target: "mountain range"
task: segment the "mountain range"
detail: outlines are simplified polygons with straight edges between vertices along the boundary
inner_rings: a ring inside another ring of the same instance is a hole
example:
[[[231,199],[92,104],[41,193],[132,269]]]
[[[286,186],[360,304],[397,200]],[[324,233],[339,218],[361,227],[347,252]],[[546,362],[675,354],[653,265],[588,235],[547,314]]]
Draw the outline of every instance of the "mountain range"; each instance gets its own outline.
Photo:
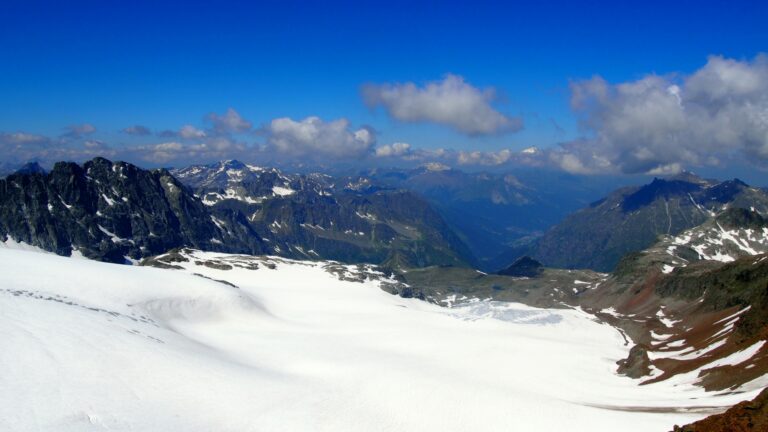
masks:
[[[754,209],[763,214],[768,214],[768,195],[763,189],[752,187],[737,179],[720,182],[702,179],[689,174],[665,179],[658,178],[643,186],[620,188],[607,196],[572,214],[550,229],[541,237],[509,254],[507,261],[519,255],[529,255],[552,267],[567,268],[589,268],[599,271],[611,271],[624,255],[644,249],[654,244],[660,235],[674,235],[710,220],[718,213],[728,208]]]
[[[350,262],[369,262],[403,266],[444,265],[471,265],[473,260],[472,254],[427,201],[410,191],[367,187],[367,183],[335,183],[323,175],[285,175],[275,169],[264,169],[230,161],[178,170],[144,170],[128,163],[96,158],[82,165],[60,162],[48,173],[37,170],[23,170],[0,180],[0,236],[65,255],[76,253],[92,258],[112,262],[140,259],[183,246],[234,253],[271,254],[304,259],[331,259]]]
[[[469,318],[490,316],[503,320],[554,324],[554,314],[505,309],[514,302],[551,310],[573,309],[619,332],[626,349],[615,370],[643,384],[680,383],[735,398],[768,375],[768,198],[765,191],[735,179],[722,182],[707,180],[688,174],[653,181],[643,186],[621,188],[556,223],[558,210],[546,196],[516,177],[455,171],[432,165],[409,171],[381,170],[356,175],[298,174],[231,161],[173,169],[144,170],[128,163],[96,158],[83,164],[59,162],[48,172],[33,163],[0,180],[0,245],[38,248],[61,255],[187,271],[235,289],[247,272],[265,268],[314,266],[341,281],[371,284],[389,293],[454,309]],[[502,227],[505,213],[546,208],[552,213],[526,225],[517,219]],[[481,249],[511,257],[497,273],[484,272],[493,253],[477,256]],[[466,241],[474,232],[512,233],[494,240]],[[536,231],[548,224],[555,224],[537,238]],[[470,217],[494,212],[492,217]]]
[[[355,175],[301,174],[285,173],[275,168],[254,166],[233,160],[170,170],[144,170],[128,163],[96,158],[82,165],[61,162],[48,173],[33,162],[0,181],[0,235],[62,254],[81,253],[89,257],[114,262],[137,260],[181,246],[235,253],[271,254],[300,259],[325,259],[382,264],[392,267],[421,267],[433,265],[469,266],[493,272],[526,255],[554,268],[587,268],[604,272],[612,270],[624,255],[651,247],[661,235],[674,235],[712,219],[726,208],[746,208],[768,215],[768,194],[736,179],[722,182],[706,180],[688,173],[638,186],[621,188],[565,217],[566,212],[601,187],[586,189],[563,178],[564,188],[545,187],[552,180],[524,181],[510,174],[468,173],[433,164],[410,170],[378,169]]]
[[[467,172],[434,163],[411,169],[381,168],[364,171],[359,177],[383,185],[413,191],[427,199],[441,214],[470,249],[476,258],[478,267],[485,271],[494,271],[511,263],[509,253],[539,237],[552,226],[560,222],[569,214],[584,207],[612,190],[617,182],[626,182],[630,179],[607,177],[592,178],[545,170],[534,171],[519,169],[513,173]]]
[[[348,262],[369,262],[397,266],[452,265],[471,265],[475,261],[470,251],[434,208],[424,199],[412,191],[378,186],[366,178],[336,178],[322,174],[286,174],[275,168],[265,168],[244,164],[238,161],[226,161],[209,165],[197,165],[171,172],[192,190],[215,216],[220,213],[237,214],[240,221],[262,237],[271,253],[292,258],[315,259],[330,259]]]

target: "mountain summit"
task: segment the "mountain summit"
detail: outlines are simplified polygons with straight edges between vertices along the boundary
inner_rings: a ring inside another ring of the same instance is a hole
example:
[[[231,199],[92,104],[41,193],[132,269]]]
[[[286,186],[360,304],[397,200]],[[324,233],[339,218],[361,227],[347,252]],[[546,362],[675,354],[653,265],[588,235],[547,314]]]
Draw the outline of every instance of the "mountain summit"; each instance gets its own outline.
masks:
[[[643,249],[653,244],[659,235],[676,235],[684,230],[700,225],[728,208],[738,208],[753,209],[763,214],[768,214],[768,194],[737,179],[720,182],[706,180],[688,174],[668,179],[657,178],[644,186],[623,188],[571,215],[545,233],[527,253],[549,266],[567,268],[589,268],[601,271],[610,271],[625,254]]]

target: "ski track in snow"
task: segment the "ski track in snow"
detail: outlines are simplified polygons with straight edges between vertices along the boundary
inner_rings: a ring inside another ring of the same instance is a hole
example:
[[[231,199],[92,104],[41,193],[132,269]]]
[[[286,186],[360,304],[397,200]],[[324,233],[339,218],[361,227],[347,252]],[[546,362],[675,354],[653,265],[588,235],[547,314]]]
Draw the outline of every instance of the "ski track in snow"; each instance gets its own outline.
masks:
[[[697,408],[728,405],[754,397],[762,383],[745,386],[746,393],[717,396],[690,385],[693,376],[645,386],[615,374],[616,360],[626,357],[628,348],[614,328],[579,310],[546,310],[510,303],[483,301],[447,308],[391,295],[378,288],[378,282],[343,282],[326,272],[320,263],[277,262],[277,268],[218,270],[185,262],[185,271],[114,265],[0,247],[0,389],[0,430],[110,431],[303,431],[549,431],[662,431],[706,416]],[[234,287],[190,273],[232,282]],[[224,256],[212,253],[196,253],[200,258]]]

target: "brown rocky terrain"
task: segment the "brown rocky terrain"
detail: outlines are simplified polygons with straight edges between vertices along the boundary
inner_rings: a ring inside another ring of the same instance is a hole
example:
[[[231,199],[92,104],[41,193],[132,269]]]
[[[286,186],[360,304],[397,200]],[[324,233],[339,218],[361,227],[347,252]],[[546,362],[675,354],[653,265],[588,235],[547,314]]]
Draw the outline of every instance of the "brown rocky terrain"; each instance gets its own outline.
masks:
[[[683,426],[675,426],[672,432],[735,432],[758,431],[768,431],[768,389],[765,389],[753,400],[740,403],[732,407],[723,413],[711,416],[691,424]]]

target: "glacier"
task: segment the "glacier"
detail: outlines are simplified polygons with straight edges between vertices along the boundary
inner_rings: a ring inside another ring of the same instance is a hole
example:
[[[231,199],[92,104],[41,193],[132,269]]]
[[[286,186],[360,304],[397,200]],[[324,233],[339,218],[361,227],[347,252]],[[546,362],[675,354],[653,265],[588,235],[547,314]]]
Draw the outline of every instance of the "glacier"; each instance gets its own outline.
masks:
[[[178,263],[178,270],[110,264],[34,252],[17,243],[0,249],[0,431],[90,431],[262,431],[266,430],[317,431],[548,431],[666,431],[755,396],[766,383],[756,381],[738,393],[712,394],[681,379],[640,386],[637,381],[616,374],[616,361],[626,357],[629,349],[618,330],[579,309],[539,309],[519,304],[477,300],[449,308],[385,293],[374,279],[361,282],[343,280],[325,270],[324,263],[265,258],[271,266],[220,268],[205,266],[206,259],[225,257],[218,253],[195,252],[196,261]]]

